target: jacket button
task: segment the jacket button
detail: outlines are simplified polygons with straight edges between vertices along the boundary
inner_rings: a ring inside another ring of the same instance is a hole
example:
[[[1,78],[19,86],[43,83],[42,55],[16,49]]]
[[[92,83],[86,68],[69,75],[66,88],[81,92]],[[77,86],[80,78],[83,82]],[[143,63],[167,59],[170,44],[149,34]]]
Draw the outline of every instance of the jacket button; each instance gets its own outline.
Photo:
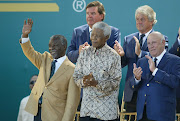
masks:
[[[147,87],[149,87],[149,84],[147,84]]]

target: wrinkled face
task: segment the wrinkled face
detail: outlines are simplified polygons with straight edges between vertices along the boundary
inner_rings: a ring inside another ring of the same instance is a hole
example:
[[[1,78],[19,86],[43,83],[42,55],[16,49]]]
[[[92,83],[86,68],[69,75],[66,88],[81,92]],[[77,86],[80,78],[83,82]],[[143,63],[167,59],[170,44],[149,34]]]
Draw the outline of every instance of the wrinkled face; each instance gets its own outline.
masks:
[[[91,37],[92,46],[98,49],[103,47],[104,46],[106,42],[109,37],[108,36],[104,36],[103,30],[102,30],[98,28],[95,28],[92,30]]]
[[[36,75],[34,76],[30,79],[30,85],[29,86],[32,91],[32,89],[37,79],[37,76]]]
[[[163,51],[165,47],[165,40],[161,41],[161,38],[155,34],[150,34],[147,39],[147,43],[149,51],[152,57],[156,57],[160,55]]]
[[[136,16],[136,27],[140,33],[144,34],[151,30],[153,25],[153,21],[149,21],[147,16],[143,14],[138,13]]]
[[[50,40],[49,45],[49,51],[53,58],[56,59],[60,58],[60,57],[64,56],[65,50],[64,46],[61,44],[60,40]]]
[[[90,27],[91,29],[93,25],[97,22],[102,21],[102,20],[104,16],[103,14],[99,14],[98,11],[98,7],[90,7],[86,9],[86,19],[87,23]]]

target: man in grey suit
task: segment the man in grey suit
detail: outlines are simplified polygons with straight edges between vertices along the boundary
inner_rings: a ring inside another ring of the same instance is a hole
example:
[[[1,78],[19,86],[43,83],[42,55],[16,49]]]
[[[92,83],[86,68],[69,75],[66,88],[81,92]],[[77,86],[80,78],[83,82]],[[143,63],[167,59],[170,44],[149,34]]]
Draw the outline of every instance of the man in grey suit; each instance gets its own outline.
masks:
[[[122,67],[128,66],[128,68],[125,83],[124,94],[125,108],[127,112],[135,112],[136,110],[136,104],[137,92],[132,90],[130,87],[130,79],[133,75],[133,63],[137,63],[138,59],[139,59],[145,56],[145,55],[149,55],[149,51],[147,45],[147,38],[149,34],[153,31],[153,27],[157,22],[156,18],[156,14],[153,9],[149,6],[147,5],[142,6],[138,7],[135,13],[136,27],[138,30],[138,32],[130,34],[131,35],[125,36],[124,41],[123,48],[116,42],[115,50],[119,53],[124,50],[125,54],[126,55],[122,56]],[[168,40],[166,36],[165,37],[166,43],[165,48],[168,49]],[[134,117],[132,117],[132,120],[134,120]]]

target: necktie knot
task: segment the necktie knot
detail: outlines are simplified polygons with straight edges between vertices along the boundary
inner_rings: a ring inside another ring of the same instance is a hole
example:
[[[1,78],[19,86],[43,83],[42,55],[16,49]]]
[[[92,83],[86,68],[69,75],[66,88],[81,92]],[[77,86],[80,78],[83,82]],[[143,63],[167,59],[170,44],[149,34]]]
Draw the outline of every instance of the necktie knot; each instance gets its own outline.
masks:
[[[143,39],[143,38],[145,35],[146,34],[141,34],[140,37],[139,44],[140,42],[140,47],[142,47]]]

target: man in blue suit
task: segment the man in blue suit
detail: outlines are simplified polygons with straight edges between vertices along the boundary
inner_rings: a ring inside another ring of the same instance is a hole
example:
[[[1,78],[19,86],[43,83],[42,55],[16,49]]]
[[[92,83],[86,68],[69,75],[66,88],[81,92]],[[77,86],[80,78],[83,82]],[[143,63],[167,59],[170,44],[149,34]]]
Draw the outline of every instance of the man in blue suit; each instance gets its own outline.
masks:
[[[134,75],[135,76],[130,79],[132,89],[136,90],[138,91],[137,102],[137,120],[142,121],[175,121],[176,99],[176,89],[179,84],[180,76],[180,58],[174,55],[167,52],[166,53],[165,46],[165,39],[163,35],[159,32],[155,32],[150,33],[148,37],[147,42],[148,47],[151,57],[147,55],[145,57],[138,60],[137,65],[134,63],[133,73]]]
[[[176,55],[180,57],[180,26],[179,29],[179,33],[175,42],[169,51],[169,53],[171,53]],[[177,113],[180,113],[180,84],[176,91],[177,92],[176,95],[176,99],[177,103],[176,110]]]
[[[128,66],[125,83],[124,94],[125,108],[127,112],[136,112],[136,104],[137,92],[132,90],[129,85],[130,85],[130,79],[133,75],[133,63],[137,63],[138,59],[139,59],[145,56],[145,55],[149,55],[149,51],[147,45],[147,38],[150,33],[154,31],[153,28],[153,27],[157,22],[156,18],[156,14],[155,11],[149,6],[146,5],[138,7],[135,13],[136,27],[137,28],[139,32],[134,33],[124,37],[124,40],[123,49],[125,53],[125,54],[122,58],[122,67]],[[165,48],[168,49],[168,39],[169,38],[165,37],[166,43]],[[121,52],[120,49],[122,50],[120,45],[117,46],[119,47],[114,49],[118,52]],[[134,121],[135,117],[133,117],[135,116],[131,117],[131,121]],[[135,38],[140,39],[136,41],[134,40],[136,40]]]
[[[80,26],[74,29],[71,41],[71,43],[67,50],[67,55],[70,61],[74,63],[76,63],[78,58],[79,54],[84,48],[86,46],[92,45],[91,41],[90,40],[90,36],[92,29],[92,27],[96,22],[103,21],[105,17],[105,10],[103,4],[98,1],[94,1],[90,3],[86,6],[86,18],[87,24]],[[113,47],[115,43],[115,39],[116,40],[119,42],[120,42],[120,38],[121,34],[119,30],[119,29],[116,28],[111,26],[111,35],[109,39],[108,38],[107,43],[110,47],[114,48]]]

